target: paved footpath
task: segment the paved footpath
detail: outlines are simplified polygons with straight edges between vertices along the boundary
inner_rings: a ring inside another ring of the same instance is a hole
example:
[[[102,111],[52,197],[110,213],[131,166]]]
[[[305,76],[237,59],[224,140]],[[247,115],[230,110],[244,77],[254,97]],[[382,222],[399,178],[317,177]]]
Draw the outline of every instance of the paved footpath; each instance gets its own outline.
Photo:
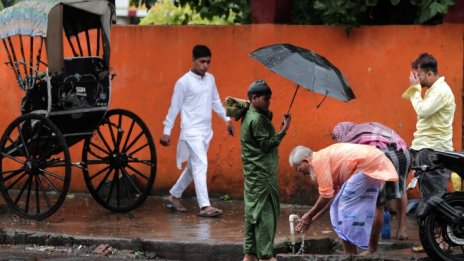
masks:
[[[196,216],[199,212],[195,199],[188,199],[183,202],[188,208],[188,213],[177,213],[165,208],[166,203],[161,197],[149,197],[143,205],[132,212],[121,214],[110,212],[102,207],[87,193],[77,194],[69,193],[61,208],[54,215],[43,221],[26,220],[11,213],[1,198],[0,201],[0,243],[8,246],[21,245],[29,245],[38,248],[48,246],[94,249],[92,253],[98,253],[97,247],[132,252],[125,258],[136,257],[137,252],[142,257],[175,260],[241,260],[243,228],[243,202],[234,200],[224,201],[213,201],[213,205],[223,209],[224,213],[220,218],[204,218]],[[368,258],[341,256],[340,243],[332,229],[327,215],[321,220],[315,223],[305,235],[306,251],[307,255],[292,255],[289,246],[289,228],[288,215],[293,214],[301,215],[310,208],[305,206],[282,204],[275,242],[279,260],[423,260],[426,254],[416,254],[411,251],[411,246],[419,244],[416,221],[409,216],[407,221],[409,237],[408,241],[389,240],[380,242],[381,249],[378,255]],[[392,234],[394,234],[396,221],[392,220]],[[102,254],[112,255],[107,251],[103,250]]]

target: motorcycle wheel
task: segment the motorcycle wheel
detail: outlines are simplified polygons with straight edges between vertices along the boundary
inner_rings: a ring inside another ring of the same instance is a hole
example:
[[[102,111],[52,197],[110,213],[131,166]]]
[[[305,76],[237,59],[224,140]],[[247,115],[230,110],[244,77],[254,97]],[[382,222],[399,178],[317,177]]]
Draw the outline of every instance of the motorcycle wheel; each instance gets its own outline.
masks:
[[[464,224],[453,223],[441,215],[439,212],[432,209],[421,221],[419,225],[419,233],[421,242],[427,255],[433,260],[448,260],[453,261],[464,260]],[[445,194],[444,199],[449,205],[462,212],[464,212],[464,193],[460,192],[454,192],[456,193]]]

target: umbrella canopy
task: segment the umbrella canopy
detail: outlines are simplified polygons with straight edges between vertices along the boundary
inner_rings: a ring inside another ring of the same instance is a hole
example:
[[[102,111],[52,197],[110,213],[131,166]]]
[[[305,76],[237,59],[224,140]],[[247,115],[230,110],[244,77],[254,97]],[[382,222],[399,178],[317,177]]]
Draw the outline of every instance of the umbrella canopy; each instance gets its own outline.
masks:
[[[286,78],[311,91],[325,95],[346,102],[355,98],[355,96],[347,81],[340,71],[325,58],[309,50],[289,44],[276,44],[257,49],[249,54],[254,58],[260,62],[272,71]]]

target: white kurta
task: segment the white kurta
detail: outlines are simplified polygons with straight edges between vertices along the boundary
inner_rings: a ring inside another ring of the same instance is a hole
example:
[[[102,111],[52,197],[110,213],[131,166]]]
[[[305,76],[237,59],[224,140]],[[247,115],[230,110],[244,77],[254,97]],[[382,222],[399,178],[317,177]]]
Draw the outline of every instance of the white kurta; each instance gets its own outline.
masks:
[[[217,89],[214,76],[208,72],[202,77],[190,71],[189,71],[176,82],[169,110],[164,123],[164,134],[170,135],[176,118],[179,112],[181,113],[181,131],[177,148],[177,166],[180,170],[183,162],[189,161],[186,168],[177,182],[171,191],[172,196],[180,197],[182,193],[191,181],[194,180],[198,199],[200,206],[205,205],[209,205],[209,200],[201,200],[199,194],[207,194],[206,185],[207,157],[207,152],[213,133],[211,123],[213,110],[222,118],[226,121],[230,120],[221,102]],[[201,176],[198,181],[196,177]],[[197,184],[203,183],[203,179],[205,184]]]

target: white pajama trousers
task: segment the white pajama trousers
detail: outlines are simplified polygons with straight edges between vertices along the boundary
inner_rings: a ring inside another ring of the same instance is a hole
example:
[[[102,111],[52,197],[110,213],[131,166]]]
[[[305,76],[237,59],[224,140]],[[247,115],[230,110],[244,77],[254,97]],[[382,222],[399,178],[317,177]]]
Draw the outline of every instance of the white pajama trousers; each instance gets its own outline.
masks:
[[[184,143],[184,148],[188,149],[188,153],[187,163],[185,168],[175,184],[171,189],[170,192],[171,195],[177,198],[181,198],[184,191],[189,186],[192,181],[194,182],[197,199],[200,208],[206,207],[211,205],[209,199],[207,185],[207,160],[201,160],[201,158],[206,159],[207,155],[208,144],[204,144],[202,141],[198,142],[194,141],[194,142],[189,141]],[[195,149],[191,146],[206,146],[201,149]],[[197,154],[204,154],[205,155],[199,155]]]

